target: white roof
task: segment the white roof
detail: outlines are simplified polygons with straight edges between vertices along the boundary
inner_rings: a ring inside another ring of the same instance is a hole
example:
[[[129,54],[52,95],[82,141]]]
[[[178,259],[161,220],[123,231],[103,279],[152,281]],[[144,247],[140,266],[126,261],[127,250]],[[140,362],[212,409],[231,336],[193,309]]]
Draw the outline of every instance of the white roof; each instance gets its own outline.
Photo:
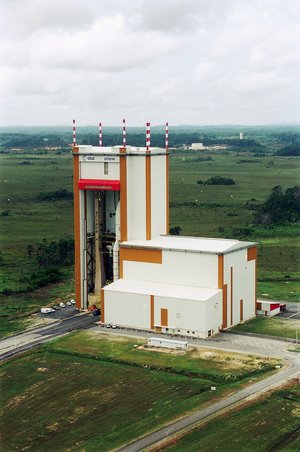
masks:
[[[224,253],[234,251],[256,245],[254,242],[243,242],[237,240],[210,238],[175,236],[159,236],[149,240],[135,240],[125,241],[121,243],[121,246],[148,248],[156,248],[168,250],[187,251],[209,253]]]
[[[208,301],[212,297],[221,292],[221,290],[217,289],[206,288],[190,286],[177,285],[143,281],[120,279],[104,287],[104,291],[110,291],[131,293],[148,295],[161,296],[171,298],[176,298],[203,301]]]
[[[78,146],[80,154],[95,155],[109,155],[107,154],[119,155],[120,151],[121,145],[117,146],[104,146],[100,147],[100,146],[85,145]],[[144,147],[126,146],[126,154],[145,154],[148,148]],[[150,154],[156,154],[167,153],[166,149],[162,148],[154,147],[150,147]]]

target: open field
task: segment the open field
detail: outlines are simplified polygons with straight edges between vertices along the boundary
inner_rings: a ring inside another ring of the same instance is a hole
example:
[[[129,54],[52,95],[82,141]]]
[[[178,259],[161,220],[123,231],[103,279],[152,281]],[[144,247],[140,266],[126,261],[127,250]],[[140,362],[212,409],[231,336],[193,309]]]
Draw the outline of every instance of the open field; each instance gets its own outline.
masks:
[[[73,353],[79,353],[88,356],[96,356],[100,359],[109,360],[126,364],[129,363],[140,366],[153,366],[153,368],[165,368],[166,365],[175,372],[198,376],[202,378],[206,378],[221,382],[237,381],[261,373],[261,371],[270,370],[276,365],[277,360],[271,359],[266,360],[250,355],[245,356],[235,353],[219,352],[215,350],[202,349],[197,347],[186,353],[181,354],[167,353],[167,355],[162,351],[157,352],[150,349],[137,349],[134,345],[143,345],[146,341],[135,339],[126,338],[124,337],[100,333],[92,332],[79,332],[68,335],[68,337],[60,341],[55,341],[53,345],[50,345],[50,349],[59,352],[66,352],[71,349]]]
[[[295,186],[298,182],[299,158],[270,156],[258,157],[233,152],[225,154],[205,151],[197,154],[186,151],[176,151],[170,158],[170,217],[171,226],[181,226],[183,235],[192,235],[218,237],[233,237],[259,242],[258,295],[265,298],[292,301],[299,301],[300,260],[300,225],[283,226],[271,228],[261,227],[252,227],[251,235],[245,236],[237,230],[247,227],[253,217],[253,206],[264,201],[270,193],[272,187],[279,184],[284,188]],[[0,295],[0,312],[15,330],[22,328],[18,314],[23,316],[58,297],[64,297],[73,292],[73,271],[71,267],[63,269],[63,283],[48,287],[48,289],[25,293],[29,284],[23,282],[38,268],[33,256],[29,258],[27,247],[45,239],[49,241],[73,237],[73,203],[71,199],[51,201],[42,201],[37,199],[37,195],[42,192],[51,192],[61,189],[72,191],[72,158],[69,152],[65,152],[21,150],[0,154],[1,175],[0,180],[0,244],[1,248],[0,263],[0,291],[4,291],[4,295]],[[233,178],[237,183],[232,186],[213,186],[196,184],[198,179],[205,180],[214,175],[222,175]],[[210,160],[199,160],[199,157]],[[11,304],[15,306],[8,309]],[[12,331],[10,327],[6,331]]]
[[[295,320],[277,317],[268,318],[266,317],[258,317],[241,324],[240,324],[232,328],[232,330],[260,334],[264,334],[274,336],[296,339],[296,331],[298,331],[298,337],[300,341],[300,321],[295,319]]]
[[[202,425],[180,439],[170,441],[169,446],[158,449],[160,450],[193,452],[199,450],[206,452],[213,450],[222,451],[256,452],[275,451],[284,451],[295,452],[300,450],[300,384],[290,384],[284,388],[269,395],[255,402],[249,403],[241,409],[237,409]],[[276,412],[276,420],[273,418]]]
[[[160,426],[164,423],[236,389],[247,382],[254,372],[259,377],[272,368],[279,361],[272,359],[255,358],[251,356],[218,352],[215,366],[205,363],[204,357],[193,357],[194,362],[192,367],[199,375],[204,372],[204,379],[191,372],[191,365],[186,355],[170,355],[138,349],[134,347],[138,342],[134,339],[121,338],[117,340],[108,336],[86,333],[75,333],[3,365],[1,371],[2,390],[0,394],[2,429],[3,433],[2,446],[3,450],[110,450]],[[238,374],[239,381],[221,378],[224,361],[231,374]],[[243,376],[237,364],[237,360],[245,362]],[[217,391],[209,390],[212,384],[217,386]]]

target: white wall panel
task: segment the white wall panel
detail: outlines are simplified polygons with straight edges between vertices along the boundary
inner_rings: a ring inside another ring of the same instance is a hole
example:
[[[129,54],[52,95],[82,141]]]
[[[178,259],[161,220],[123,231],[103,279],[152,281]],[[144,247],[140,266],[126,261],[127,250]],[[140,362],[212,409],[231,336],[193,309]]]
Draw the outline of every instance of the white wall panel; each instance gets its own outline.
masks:
[[[167,229],[166,228],[166,156],[164,155],[162,156],[157,156],[151,157],[151,236],[153,237],[158,236],[162,234],[166,234]]]
[[[128,240],[133,239],[142,240],[146,240],[146,193],[145,170],[145,157],[127,157],[127,198]]]
[[[135,328],[146,329],[150,329],[150,296],[148,295],[109,291],[105,291],[105,306],[104,315],[106,323],[116,323],[117,325],[128,326]]]
[[[246,320],[255,316],[255,261],[247,261],[247,248],[234,253],[230,253],[224,256],[224,284],[228,284],[228,310],[227,315],[228,323],[228,327],[231,326],[231,299],[230,268],[233,267],[233,315],[233,325],[234,325],[240,322],[240,300],[243,299],[243,319]]]
[[[168,284],[176,284],[210,288],[218,288],[218,255],[170,251],[163,251],[162,264],[156,264],[137,262],[124,261],[123,266],[123,274],[124,279],[151,281],[161,282]]]
[[[80,174],[81,179],[109,180],[119,180],[120,176],[119,163],[108,162],[108,175],[104,174],[104,162],[80,162],[81,172],[81,176]]]

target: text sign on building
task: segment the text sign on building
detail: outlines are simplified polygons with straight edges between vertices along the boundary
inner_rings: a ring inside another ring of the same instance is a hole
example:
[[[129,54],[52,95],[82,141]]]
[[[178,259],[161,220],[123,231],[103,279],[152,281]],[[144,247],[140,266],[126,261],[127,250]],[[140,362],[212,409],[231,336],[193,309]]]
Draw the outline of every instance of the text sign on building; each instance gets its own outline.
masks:
[[[89,155],[81,155],[80,157],[80,161],[83,162],[105,162],[118,163],[119,161],[119,157],[117,156],[107,156]]]

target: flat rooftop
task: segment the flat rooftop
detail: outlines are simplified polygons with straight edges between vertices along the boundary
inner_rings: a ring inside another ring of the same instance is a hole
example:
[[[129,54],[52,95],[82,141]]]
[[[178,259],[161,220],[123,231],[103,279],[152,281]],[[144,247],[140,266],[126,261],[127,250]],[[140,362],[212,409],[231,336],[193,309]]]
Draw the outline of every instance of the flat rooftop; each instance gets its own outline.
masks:
[[[209,301],[214,296],[222,292],[220,289],[216,289],[188,286],[168,284],[144,281],[130,280],[120,279],[104,287],[104,291],[110,291],[132,293],[148,295],[161,296],[171,298],[176,298],[200,301]]]
[[[252,246],[256,246],[256,242],[249,242],[227,239],[208,238],[196,237],[172,236],[159,236],[149,240],[131,240],[122,242],[120,247],[127,247],[148,248],[178,251],[200,252],[205,253],[222,254],[248,248]]]
[[[121,155],[120,149],[124,148],[121,146],[104,146],[100,147],[100,146],[85,145],[75,146],[79,150],[74,152],[79,154],[94,155]],[[126,150],[125,155],[135,155],[146,154],[147,149],[144,147],[126,146]],[[166,154],[167,152],[165,148],[151,147],[149,148],[150,154]]]

